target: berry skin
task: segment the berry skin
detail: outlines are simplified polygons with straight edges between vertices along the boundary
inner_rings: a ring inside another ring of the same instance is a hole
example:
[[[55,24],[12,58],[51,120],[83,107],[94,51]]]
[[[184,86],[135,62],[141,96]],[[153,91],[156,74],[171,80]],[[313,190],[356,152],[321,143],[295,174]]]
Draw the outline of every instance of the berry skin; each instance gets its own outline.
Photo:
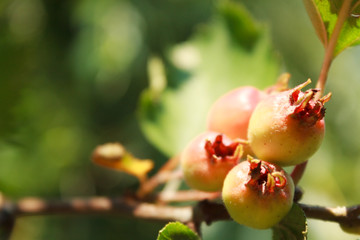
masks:
[[[242,154],[242,147],[240,143],[232,140],[225,135],[214,132],[205,132],[193,139],[184,150],[181,155],[181,166],[186,183],[191,187],[198,190],[212,192],[221,191],[224,180],[227,174],[238,162]]]
[[[220,97],[212,106],[209,111],[207,118],[207,128],[208,130],[222,133],[233,139],[241,139],[243,144],[244,152],[243,157],[250,155],[254,155],[246,140],[247,136],[249,121],[251,117],[252,113],[259,102],[266,97],[271,94],[287,90],[290,74],[285,73],[280,76],[275,84],[262,91],[252,86],[245,86],[237,88]]]
[[[271,227],[278,223],[289,211],[292,207],[294,194],[294,185],[291,178],[281,167],[262,161],[254,159],[250,159],[247,161],[243,161],[232,169],[225,178],[222,194],[223,201],[226,208],[232,219],[241,224],[250,227],[258,229],[266,229]]]
[[[208,130],[218,132],[224,133],[229,137],[233,139],[237,138],[246,139],[247,137],[247,131],[250,118],[253,111],[258,103],[265,95],[263,92],[254,87],[250,86],[245,86],[233,90],[224,95],[217,100],[212,106],[208,114],[207,121],[207,126]]]
[[[282,166],[296,165],[306,161],[317,151],[324,137],[325,127],[324,116],[325,112],[324,103],[328,101],[331,95],[329,94],[318,100],[314,99],[318,89],[311,89],[301,93],[301,89],[312,81],[308,81],[290,90],[271,95],[258,104],[251,117],[248,130],[248,140],[251,148],[258,158]]]

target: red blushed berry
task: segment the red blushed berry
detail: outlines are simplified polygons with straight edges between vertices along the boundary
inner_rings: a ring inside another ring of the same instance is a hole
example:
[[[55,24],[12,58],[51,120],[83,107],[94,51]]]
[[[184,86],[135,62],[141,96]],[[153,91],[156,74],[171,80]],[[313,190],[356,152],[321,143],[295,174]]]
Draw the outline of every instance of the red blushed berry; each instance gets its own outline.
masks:
[[[259,159],[283,166],[296,165],[308,160],[318,149],[324,137],[325,127],[324,117],[325,113],[324,103],[330,99],[331,93],[319,99],[316,98],[317,89],[311,89],[304,92],[300,90],[312,81],[308,81],[292,89],[269,96],[260,102],[255,109],[250,119],[248,131],[248,138],[249,144],[252,150]]]
[[[208,114],[207,121],[207,126],[208,130],[218,132],[224,133],[229,137],[233,139],[237,138],[246,139],[247,137],[247,131],[250,118],[253,111],[258,103],[265,95],[263,92],[256,88],[251,86],[245,86],[233,90],[224,95],[217,100],[212,106]]]
[[[288,82],[291,74],[285,73],[280,76],[275,84],[264,90],[260,90],[252,86],[245,86],[237,88],[220,97],[212,106],[209,111],[207,118],[207,128],[208,130],[222,133],[233,139],[239,139],[246,140],[247,138],[248,127],[251,116],[255,108],[259,102],[269,95],[277,93],[288,89]],[[249,154],[253,154],[246,141],[243,141],[244,151],[243,157],[245,157]]]
[[[184,150],[181,155],[181,166],[186,183],[191,187],[198,190],[211,192],[220,191],[227,173],[237,164],[242,154],[242,147],[240,143],[232,140],[225,135],[214,132],[205,132],[193,139]]]
[[[248,159],[248,161],[243,161],[233,168],[228,174],[225,179],[222,192],[222,196],[225,207],[233,220],[243,225],[258,229],[264,229],[272,227],[276,224],[288,213],[292,206],[294,194],[294,185],[290,176],[279,166],[255,159]]]

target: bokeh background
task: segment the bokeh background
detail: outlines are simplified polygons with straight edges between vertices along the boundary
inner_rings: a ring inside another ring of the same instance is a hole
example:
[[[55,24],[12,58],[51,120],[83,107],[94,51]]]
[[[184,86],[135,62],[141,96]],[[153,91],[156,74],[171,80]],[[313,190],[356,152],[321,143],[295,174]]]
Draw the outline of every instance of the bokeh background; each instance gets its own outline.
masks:
[[[214,23],[219,17],[219,6],[227,1],[194,0],[102,0],[60,0],[49,1],[33,0],[2,0],[0,4],[0,190],[7,198],[16,199],[27,196],[38,196],[48,198],[63,198],[100,195],[115,196],[138,186],[137,180],[131,176],[94,166],[90,159],[92,150],[101,143],[119,141],[138,158],[153,158],[156,170],[165,162],[169,153],[156,139],[151,129],[143,119],[148,117],[149,112],[144,113],[140,97],[154,83],[149,77],[149,59],[157,66],[168,68],[169,85],[175,92],[189,72],[174,70],[170,62],[172,54],[181,46],[186,48],[202,28],[215,25],[216,31],[204,36],[192,46],[204,46],[203,57],[214,65],[206,65],[200,71],[212,72],[216,69],[226,69],[228,62],[238,54],[236,47],[228,46],[226,51],[217,45],[219,51],[208,51],[212,45],[201,44],[226,34],[224,25]],[[333,97],[327,105],[327,131],[323,145],[309,163],[304,177],[300,183],[305,193],[302,202],[331,206],[360,204],[360,137],[360,112],[359,108],[360,74],[359,62],[360,48],[351,48],[340,54],[332,65],[326,91],[333,92]],[[269,1],[253,0],[235,2],[244,6],[255,20],[255,35],[251,36],[252,28],[246,32],[248,42],[242,42],[241,33],[236,37],[243,45],[252,44],[252,37],[257,38],[257,31],[264,35],[270,50],[262,51],[270,55],[253,61],[251,72],[258,72],[256,80],[240,78],[242,69],[216,73],[217,85],[209,87],[218,89],[217,96],[204,96],[208,92],[199,90],[184,97],[191,103],[199,99],[213,99],[227,89],[222,87],[232,77],[237,85],[252,84],[263,88],[284,72],[292,73],[291,86],[310,78],[317,80],[324,51],[307,16],[303,3],[299,0],[286,1],[275,0]],[[157,232],[165,224],[114,216],[49,216],[20,218],[16,223],[12,240],[71,239],[156,239]],[[248,229],[231,222],[218,222],[204,228],[204,239],[271,239],[271,232]],[[344,234],[336,224],[309,220],[309,239],[356,239],[355,235]],[[168,129],[179,128],[182,122],[191,122],[199,113],[182,114],[184,106],[178,106],[180,110],[172,117],[178,120],[170,125]],[[160,79],[160,84],[153,86],[153,95],[164,90],[164,82]],[[188,71],[198,59],[189,58],[182,67]],[[180,128],[177,137],[182,139],[181,133],[186,130]],[[229,22],[226,29],[236,28]],[[199,109],[200,113],[206,113],[206,109]],[[182,140],[177,147],[182,148]],[[185,61],[180,59],[179,66]]]

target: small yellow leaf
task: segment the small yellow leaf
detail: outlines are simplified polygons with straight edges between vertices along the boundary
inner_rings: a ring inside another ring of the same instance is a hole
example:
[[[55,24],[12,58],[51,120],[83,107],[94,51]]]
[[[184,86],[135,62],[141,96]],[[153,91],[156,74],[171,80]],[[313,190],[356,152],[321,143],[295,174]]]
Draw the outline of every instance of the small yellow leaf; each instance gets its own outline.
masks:
[[[140,181],[144,181],[147,177],[147,173],[153,168],[154,164],[152,160],[148,159],[138,159],[134,157],[131,153],[127,152],[125,148],[119,143],[105,143],[107,144],[100,145],[95,149],[92,156],[92,160],[97,164],[106,167],[116,170],[122,171],[135,176],[139,178]]]

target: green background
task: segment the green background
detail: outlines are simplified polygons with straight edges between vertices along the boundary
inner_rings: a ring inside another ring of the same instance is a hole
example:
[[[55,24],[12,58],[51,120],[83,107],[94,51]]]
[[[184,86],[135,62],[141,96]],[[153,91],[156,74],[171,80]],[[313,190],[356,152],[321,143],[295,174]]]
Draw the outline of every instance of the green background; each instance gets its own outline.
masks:
[[[157,169],[165,161],[170,150],[161,152],[154,147],[142,132],[139,117],[140,96],[149,85],[147,61],[154,56],[164,59],[167,67],[170,52],[190,40],[203,26],[211,26],[218,15],[217,6],[221,1],[197,0],[164,0],[146,1],[106,0],[102,1],[88,0],[77,1],[69,0],[48,1],[34,0],[2,0],[0,4],[0,189],[8,198],[17,199],[26,196],[37,196],[47,198],[67,198],[77,196],[114,196],[122,194],[127,188],[136,189],[138,182],[133,177],[94,166],[90,160],[92,150],[101,143],[119,141],[137,157],[154,159]],[[340,54],[336,59],[331,69],[326,90],[334,94],[327,106],[326,119],[327,123],[326,136],[322,147],[310,161],[304,177],[300,183],[305,192],[302,202],[331,206],[360,204],[360,147],[360,116],[358,94],[360,90],[360,48],[351,48]],[[240,78],[235,70],[220,72],[213,69],[226,69],[228,63],[237,58],[237,50],[230,45],[228,51],[212,52],[206,44],[214,35],[222,40],[224,25],[216,26],[219,31],[194,42],[205,48],[207,65],[201,69],[200,73],[214,72],[210,88],[225,92],[225,88],[212,85],[217,78],[221,87],[232,76],[236,81],[236,85],[251,84],[261,87],[269,85],[283,72],[291,73],[291,87],[312,77],[314,83],[318,76],[324,51],[300,0],[286,1],[275,0],[269,1],[240,1],[248,10],[257,22],[256,28],[267,35],[273,49],[267,65],[262,63],[250,70],[259,76],[256,80]],[[113,216],[53,216],[49,217],[24,217],[17,221],[11,240],[71,239],[154,239],[164,224]],[[232,222],[218,222],[204,228],[204,239],[271,239],[271,232],[248,229]],[[309,239],[355,239],[354,235],[344,234],[336,224],[309,220]],[[186,73],[173,70],[168,74],[170,87],[176,92]],[[193,118],[179,109],[172,118],[178,120],[164,129],[174,129]],[[190,103],[197,99],[215,99],[216,95],[204,96],[208,91],[200,91],[184,96]],[[181,140],[173,150],[180,149],[188,136],[177,135]],[[252,41],[241,43],[252,49]],[[269,74],[262,78],[261,71]],[[265,72],[264,65],[271,66]],[[198,109],[202,114],[207,109]],[[251,36],[251,29],[245,35]],[[186,131],[180,128],[179,133]]]

